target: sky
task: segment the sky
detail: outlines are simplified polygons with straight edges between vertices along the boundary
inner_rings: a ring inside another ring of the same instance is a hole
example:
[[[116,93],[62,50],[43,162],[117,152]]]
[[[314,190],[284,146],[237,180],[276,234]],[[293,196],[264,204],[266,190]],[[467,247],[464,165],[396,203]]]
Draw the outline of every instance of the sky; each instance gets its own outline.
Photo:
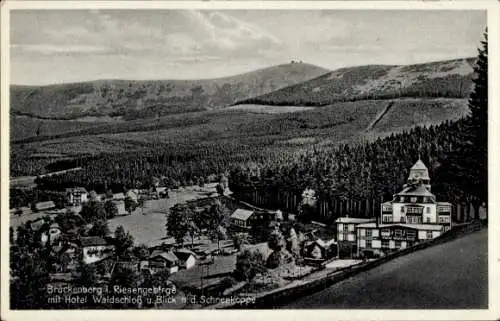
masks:
[[[324,10],[182,10],[11,10],[10,40],[11,84],[35,85],[103,79],[193,79],[222,77],[297,60],[331,69],[351,66],[373,64],[408,64],[475,56],[486,25],[486,11],[456,11]]]

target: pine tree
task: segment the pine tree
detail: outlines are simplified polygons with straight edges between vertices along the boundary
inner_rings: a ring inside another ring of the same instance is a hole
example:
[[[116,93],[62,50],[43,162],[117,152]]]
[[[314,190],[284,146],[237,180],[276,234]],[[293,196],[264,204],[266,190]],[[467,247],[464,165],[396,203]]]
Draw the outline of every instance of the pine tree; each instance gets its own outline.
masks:
[[[476,166],[472,166],[471,170],[473,171],[471,177],[473,180],[470,185],[470,189],[480,201],[487,202],[487,196],[488,176],[487,172],[488,164],[487,154],[488,138],[488,48],[487,29],[484,35],[484,39],[481,43],[483,47],[478,49],[478,58],[474,69],[476,76],[473,80],[474,84],[474,89],[470,95],[469,103],[470,115],[467,124],[468,129],[472,137],[471,141],[474,148],[473,152],[476,160]]]

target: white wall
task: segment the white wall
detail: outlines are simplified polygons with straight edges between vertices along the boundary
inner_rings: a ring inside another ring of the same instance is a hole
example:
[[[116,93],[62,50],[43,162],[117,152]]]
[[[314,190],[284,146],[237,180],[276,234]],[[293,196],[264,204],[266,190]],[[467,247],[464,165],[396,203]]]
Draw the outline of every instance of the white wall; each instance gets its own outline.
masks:
[[[108,254],[100,255],[97,254],[91,255],[86,254],[90,251],[96,251],[94,250],[102,251],[106,249],[111,249],[114,247],[112,246],[107,245],[102,245],[100,246],[94,246],[84,247],[83,250],[83,254],[84,256],[83,260],[85,264],[90,264],[96,262],[97,262],[112,255],[113,255],[113,251],[109,252]]]
[[[401,249],[408,247],[407,246],[407,242],[406,241],[402,241],[401,244]]]
[[[419,230],[418,233],[418,238],[419,240],[423,240],[427,239],[426,235],[426,231],[423,231]]]
[[[395,241],[393,240],[389,240],[389,247],[390,249],[394,249],[395,247]]]
[[[347,236],[347,240],[350,241],[355,241],[355,239],[356,239],[354,234],[348,234]]]
[[[381,240],[372,240],[372,248],[381,248]]]
[[[436,204],[425,204],[425,206],[423,214],[423,224],[433,223],[437,223],[437,208]],[[427,207],[430,207],[430,213],[427,213]],[[427,221],[427,218],[431,219],[430,220],[430,222]]]
[[[366,246],[366,241],[364,240],[360,240],[359,243],[359,247],[361,248],[365,248]]]
[[[441,233],[440,231],[432,231],[432,237],[435,238],[439,237]]]
[[[190,256],[186,262],[186,269],[190,269],[190,268],[194,267],[194,266],[196,262],[195,258],[192,256]]]

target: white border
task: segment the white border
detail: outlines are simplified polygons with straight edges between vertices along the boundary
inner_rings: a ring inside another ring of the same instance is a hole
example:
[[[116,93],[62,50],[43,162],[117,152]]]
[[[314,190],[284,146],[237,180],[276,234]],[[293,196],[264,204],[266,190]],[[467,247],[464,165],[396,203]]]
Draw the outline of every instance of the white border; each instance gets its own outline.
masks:
[[[499,15],[500,2],[492,1],[425,2],[405,1],[232,1],[170,1],[166,2],[154,1],[3,1],[1,5],[1,122],[1,226],[2,230],[1,237],[1,320],[106,320],[115,319],[121,321],[143,319],[164,319],[165,317],[177,320],[187,320],[200,319],[205,321],[223,319],[232,319],[245,320],[279,318],[289,321],[309,318],[317,320],[345,319],[356,320],[488,320],[500,319],[499,303],[500,277],[500,248],[499,221],[500,206],[495,198],[499,193],[500,172],[498,166],[500,162],[498,151],[500,147],[500,104],[499,93],[500,49],[499,45],[500,33]],[[49,311],[9,311],[8,306],[9,263],[8,238],[9,214],[8,202],[9,180],[8,166],[9,158],[9,118],[8,113],[9,91],[9,11],[17,9],[259,9],[263,10],[280,9],[318,9],[381,10],[389,9],[398,10],[488,10],[489,66],[489,191],[489,256],[489,302],[490,306],[488,310],[319,310],[278,310],[222,311],[204,310],[202,315],[200,310],[190,310],[174,311],[169,310],[143,311],[134,310],[108,311],[99,310]]]

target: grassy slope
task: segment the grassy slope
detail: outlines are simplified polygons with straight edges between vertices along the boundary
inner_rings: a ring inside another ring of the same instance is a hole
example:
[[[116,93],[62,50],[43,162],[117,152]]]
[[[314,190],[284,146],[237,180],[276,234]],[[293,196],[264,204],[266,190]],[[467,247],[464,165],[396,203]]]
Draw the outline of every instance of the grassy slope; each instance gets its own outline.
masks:
[[[227,106],[238,100],[260,95],[294,84],[314,78],[329,71],[323,68],[308,64],[284,64],[234,76],[216,79],[196,80],[168,80],[146,81],[112,80],[103,80],[88,82],[61,84],[46,86],[11,86],[11,114],[54,119],[72,119],[89,115],[98,116],[106,115],[115,116],[124,116],[130,119],[135,118],[155,117],[157,113],[161,115],[218,108]],[[203,92],[193,94],[192,88],[201,87]]]
[[[473,67],[474,59],[471,58],[404,66],[385,66],[377,65],[347,68],[339,69],[305,82],[287,87],[277,91],[254,98],[240,101],[237,103],[248,103],[274,105],[289,105],[316,106],[327,105],[337,101],[368,99],[384,99],[398,97],[438,97],[461,98],[467,97],[472,85]]]

